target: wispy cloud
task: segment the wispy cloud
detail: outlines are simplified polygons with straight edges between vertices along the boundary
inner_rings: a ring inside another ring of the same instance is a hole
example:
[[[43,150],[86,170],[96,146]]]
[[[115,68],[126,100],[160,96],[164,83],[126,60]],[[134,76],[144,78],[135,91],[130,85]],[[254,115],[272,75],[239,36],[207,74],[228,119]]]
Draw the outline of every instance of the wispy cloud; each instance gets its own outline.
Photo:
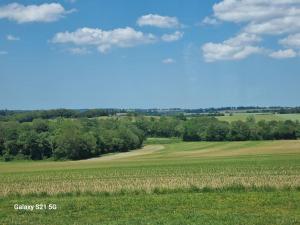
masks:
[[[163,59],[162,62],[164,64],[172,64],[176,62],[173,58],[165,58],[167,59]]]
[[[139,18],[138,17],[137,24],[140,26],[152,26],[162,28],[179,28],[181,25],[178,19],[178,18],[175,17],[163,16],[155,14],[147,14],[149,15],[144,15]]]
[[[27,5],[27,6],[17,3],[13,3],[0,7],[0,19],[6,19],[10,20],[15,21],[18,23],[39,22],[51,22],[59,20],[67,14],[75,11],[74,9],[70,10],[65,10],[63,6],[61,4],[57,3],[46,3],[39,5]]]
[[[220,21],[215,18],[207,17],[206,17],[202,20],[201,24],[204,25],[216,25],[220,24]]]
[[[70,48],[69,47],[68,52],[74,55],[86,55],[91,53],[91,51],[86,48],[82,47],[81,48],[79,47],[73,47],[75,48]]]
[[[284,46],[294,48],[300,48],[300,33],[296,33],[298,34],[290,35],[287,37],[283,39],[279,40],[279,43]]]
[[[10,41],[19,41],[20,39],[20,38],[10,34],[9,33],[6,37],[7,40]]]
[[[278,59],[280,59],[293,58],[297,56],[297,53],[292,49],[287,49],[285,50],[281,50],[273,52],[270,55],[270,57]]]
[[[183,37],[184,33],[179,31],[177,31],[171,34],[166,34],[162,35],[161,39],[166,42],[171,42],[179,40]]]

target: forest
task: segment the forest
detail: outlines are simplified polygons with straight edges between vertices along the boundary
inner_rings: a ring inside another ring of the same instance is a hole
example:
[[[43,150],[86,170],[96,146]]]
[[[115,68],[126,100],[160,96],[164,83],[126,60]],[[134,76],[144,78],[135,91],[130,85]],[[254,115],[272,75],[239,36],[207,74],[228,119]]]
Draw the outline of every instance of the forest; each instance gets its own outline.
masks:
[[[92,120],[86,119],[78,120],[58,119],[55,121],[49,121],[40,119],[36,119],[31,122],[26,122],[22,123],[14,121],[0,123],[0,153],[3,157],[5,161],[9,161],[15,158],[20,159],[28,159],[39,160],[52,157],[55,159],[69,159],[76,160],[89,158],[112,152],[120,152],[140,148],[145,138],[143,132],[134,125],[125,121],[109,120]]]
[[[300,122],[288,120],[282,121],[255,121],[254,117],[249,116],[246,121],[234,121],[230,123],[225,121],[220,121],[214,117],[208,116],[204,116],[192,118],[187,118],[182,114],[175,116],[149,117],[141,116],[117,117],[103,119],[89,118],[72,118],[42,119],[33,119],[32,122],[8,121],[4,121],[0,122],[0,154],[4,161],[9,161],[15,159],[27,159],[38,160],[50,158],[55,159],[67,159],[76,160],[97,157],[103,154],[117,152],[124,152],[142,147],[144,142],[147,137],[176,137],[186,141],[236,141],[259,140],[290,140],[300,138]]]

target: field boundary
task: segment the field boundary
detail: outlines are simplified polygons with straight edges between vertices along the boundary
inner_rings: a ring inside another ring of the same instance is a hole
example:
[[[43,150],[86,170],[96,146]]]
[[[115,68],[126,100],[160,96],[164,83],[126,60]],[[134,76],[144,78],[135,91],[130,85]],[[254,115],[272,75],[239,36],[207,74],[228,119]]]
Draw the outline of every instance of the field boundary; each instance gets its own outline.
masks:
[[[160,144],[150,144],[152,145],[147,145],[140,149],[133,150],[126,152],[114,153],[116,154],[102,155],[103,156],[93,158],[75,161],[73,162],[77,162],[96,161],[107,161],[121,159],[129,158],[133,157],[147,155],[156,152],[165,148],[165,146]]]

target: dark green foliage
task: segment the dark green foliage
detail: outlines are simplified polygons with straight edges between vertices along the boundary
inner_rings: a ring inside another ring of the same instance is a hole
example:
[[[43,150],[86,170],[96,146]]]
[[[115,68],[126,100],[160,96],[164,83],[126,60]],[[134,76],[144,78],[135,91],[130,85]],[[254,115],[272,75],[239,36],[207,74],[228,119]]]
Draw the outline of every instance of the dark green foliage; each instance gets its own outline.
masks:
[[[21,159],[29,158],[35,160],[39,160],[53,156],[57,159],[67,159],[78,160],[98,156],[103,153],[127,151],[141,147],[145,138],[143,131],[139,129],[130,121],[122,121],[110,119],[105,120],[77,119],[59,119],[55,121],[49,121],[40,119],[36,119],[32,122],[26,122],[22,123],[14,122],[4,122],[0,123],[0,155],[6,154],[4,158],[10,160],[13,158]]]
[[[158,119],[153,117],[149,119],[149,118],[140,117],[136,119],[135,124],[142,130],[143,130],[148,137],[181,137],[185,141],[236,141],[259,140],[276,140],[295,139],[300,138],[300,125],[298,121],[294,122],[289,120],[283,121],[262,121],[256,122],[254,117],[250,117],[245,121],[234,121],[232,123],[221,121],[213,117],[203,116],[201,117],[196,117],[186,120],[176,117],[162,117]]]
[[[3,158],[5,162],[9,162],[9,161],[13,160],[13,156],[9,154],[6,152],[3,156]]]
[[[281,108],[278,112],[278,113],[283,114],[291,114],[300,113],[300,107],[296,107],[292,108]]]
[[[300,125],[299,121],[296,122],[297,126],[296,133],[296,138],[298,138],[299,140],[300,136]]]
[[[97,144],[101,150],[102,153],[115,152],[122,152],[127,151],[133,149],[140,148],[145,138],[144,132],[136,127],[131,121],[104,120],[99,122],[99,130],[97,133]]]
[[[11,155],[17,155],[19,151],[19,147],[16,140],[7,140],[7,142],[6,140],[4,144],[5,148],[5,153]]]
[[[183,135],[183,140],[186,141],[222,141],[227,139],[230,130],[229,123],[225,122],[221,122],[216,119],[212,117],[200,117],[198,118],[194,118],[185,123],[185,129]]]
[[[55,158],[66,158],[76,160],[89,158],[93,156],[93,153],[96,147],[96,139],[93,135],[89,133],[85,133],[81,132],[80,124],[70,121],[64,121],[59,130],[54,140],[55,144],[54,154]]]
[[[151,118],[140,117],[138,118],[137,118],[135,123],[137,127],[144,131],[147,136],[156,137],[180,137],[182,134],[184,127],[183,128],[184,118],[180,117],[181,118],[175,117],[160,117],[159,119]]]
[[[231,140],[237,141],[241,141],[250,140],[251,135],[250,126],[245,122],[239,121],[235,121],[231,123],[231,132],[230,134]]]
[[[213,122],[215,123],[211,123],[207,128],[206,133],[206,140],[209,141],[223,141],[228,139],[229,137],[230,131],[230,127],[229,127],[227,122]]]
[[[25,122],[31,122],[36,119],[52,119],[61,117],[62,118],[90,118],[102,116],[107,116],[114,115],[118,112],[122,112],[122,110],[112,109],[94,109],[82,110],[60,109],[53,109],[51,110],[45,110],[23,111],[16,111],[0,110],[0,121],[17,121],[22,123]]]
[[[49,126],[47,121],[45,120],[40,119],[37,119],[33,120],[33,129],[38,133],[40,133],[49,131]]]
[[[0,123],[0,155],[3,155],[5,147],[4,142],[5,144],[5,135],[3,125],[2,127]]]
[[[22,132],[19,137],[17,141],[19,148],[19,152],[24,155],[30,155],[32,159],[42,159],[43,156],[42,151],[43,151],[42,146],[39,145],[39,141],[38,134],[34,131],[30,130],[32,131],[24,132]]]
[[[296,139],[297,137],[296,138],[297,126],[296,128],[295,123],[289,120],[285,121],[277,124],[279,125],[276,128],[274,133],[275,139]]]

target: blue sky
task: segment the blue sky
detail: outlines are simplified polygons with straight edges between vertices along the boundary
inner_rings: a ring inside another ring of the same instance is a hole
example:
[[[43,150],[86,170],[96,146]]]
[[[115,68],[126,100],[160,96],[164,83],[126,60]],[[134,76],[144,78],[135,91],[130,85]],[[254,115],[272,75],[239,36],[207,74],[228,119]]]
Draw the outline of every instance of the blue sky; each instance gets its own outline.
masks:
[[[93,108],[167,108],[171,107],[192,108],[231,106],[296,106],[300,105],[300,57],[300,24],[300,0],[279,1],[263,0],[210,0],[206,1],[192,0],[143,0],[123,1],[119,0],[101,1],[66,0],[54,2],[42,0],[14,1],[0,1],[0,109]]]

